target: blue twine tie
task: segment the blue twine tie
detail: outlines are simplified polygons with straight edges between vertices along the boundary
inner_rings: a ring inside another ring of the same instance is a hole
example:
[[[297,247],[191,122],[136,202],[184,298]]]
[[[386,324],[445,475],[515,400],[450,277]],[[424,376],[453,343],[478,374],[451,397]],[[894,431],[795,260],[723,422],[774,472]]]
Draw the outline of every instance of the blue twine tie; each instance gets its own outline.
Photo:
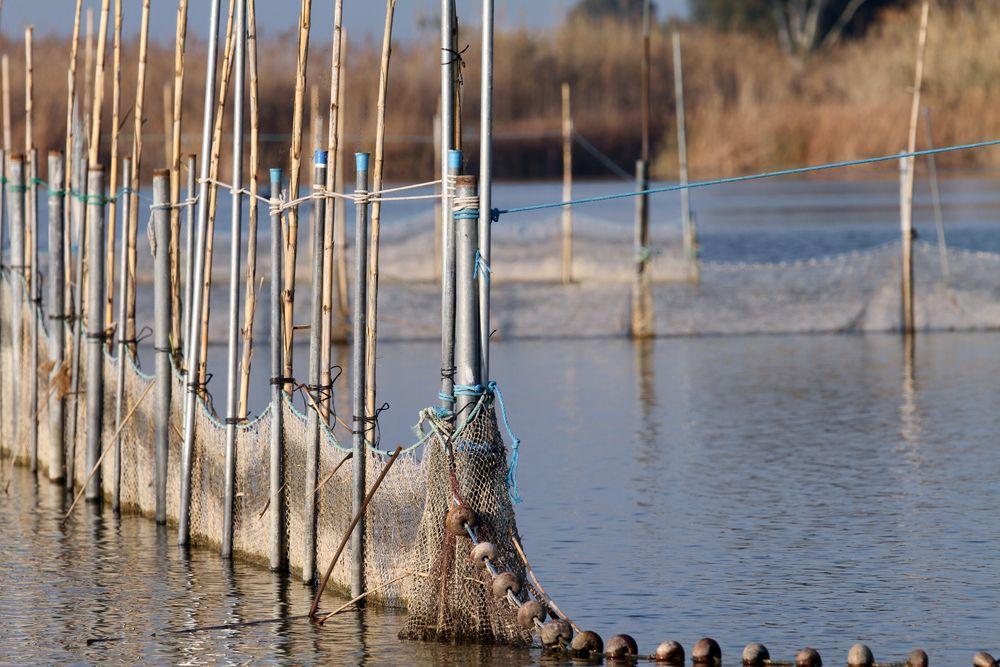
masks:
[[[519,462],[519,449],[521,441],[513,432],[508,420],[508,416],[502,393],[497,382],[491,380],[488,384],[486,390],[495,396],[500,410],[502,421],[512,444],[512,453],[508,473],[505,480],[512,503],[517,504],[521,503],[522,499],[518,493],[516,473]]]
[[[478,249],[477,250],[475,256],[473,278],[476,279],[481,269],[485,277],[488,279],[491,272],[489,265],[483,257]]]

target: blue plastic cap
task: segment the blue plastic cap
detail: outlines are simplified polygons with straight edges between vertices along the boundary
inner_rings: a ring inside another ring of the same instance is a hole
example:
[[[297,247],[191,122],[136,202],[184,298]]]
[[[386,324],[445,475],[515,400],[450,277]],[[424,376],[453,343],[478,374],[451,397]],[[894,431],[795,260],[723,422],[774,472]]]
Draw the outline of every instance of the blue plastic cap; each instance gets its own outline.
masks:
[[[316,150],[314,154],[314,163],[318,165],[327,165],[328,159],[328,152],[323,150]]]
[[[270,168],[269,172],[271,180],[281,180],[283,172],[282,168]]]
[[[368,169],[370,154],[360,152],[355,154],[356,163],[356,167],[357,171],[367,171]]]
[[[463,154],[461,150],[448,150],[448,168],[454,170],[460,170],[462,166]]]

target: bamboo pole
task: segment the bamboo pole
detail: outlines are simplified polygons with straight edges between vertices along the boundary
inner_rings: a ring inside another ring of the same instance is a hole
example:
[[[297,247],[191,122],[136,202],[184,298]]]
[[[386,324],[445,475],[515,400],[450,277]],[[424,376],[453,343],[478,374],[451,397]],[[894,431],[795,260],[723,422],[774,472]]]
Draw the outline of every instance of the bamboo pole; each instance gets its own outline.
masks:
[[[292,130],[289,164],[289,196],[294,199],[298,197],[300,179],[303,109],[306,82],[311,18],[311,0],[301,0],[299,23],[297,61],[293,107]],[[284,378],[293,378],[293,367],[292,348],[294,328],[294,307],[297,249],[297,241],[299,217],[297,207],[288,211],[285,237],[283,310],[284,314]],[[291,392],[291,383],[286,383],[285,390]]]
[[[195,432],[195,401],[197,397],[197,385],[191,376],[193,371],[189,371],[188,380],[184,397],[184,423],[182,451],[179,518],[178,525],[178,543],[184,547],[189,541],[190,503],[192,464]],[[218,42],[218,29],[221,0],[212,0],[208,27],[209,33],[209,44],[204,91],[201,154],[206,157],[210,150],[212,115],[215,97]],[[207,222],[208,176],[208,162],[202,159],[197,214],[197,238],[193,268],[192,285],[201,284],[205,268],[204,253]],[[186,357],[190,365],[200,347],[201,328],[193,318],[193,314],[201,312],[202,291],[194,288],[191,307],[192,319],[188,334]]]
[[[152,0],[143,0],[134,108],[133,114],[132,178],[129,186],[131,193],[130,218],[128,228],[128,279],[132,286],[128,293],[129,297],[126,314],[125,331],[133,358],[137,353],[135,340],[136,336],[135,316],[136,308],[137,236],[138,223],[139,191],[141,183],[141,167],[143,151],[144,106],[148,48],[149,20]]]
[[[192,309],[194,290],[194,262],[196,251],[195,245],[196,217],[197,210],[194,204],[198,195],[199,187],[197,180],[197,155],[189,154],[187,164],[187,179],[186,190],[188,203],[185,208],[186,220],[184,239],[184,297],[182,303],[183,311],[183,330],[185,337],[190,330],[193,316]],[[180,365],[188,375],[193,375],[193,371],[188,368],[188,360],[184,357]],[[176,227],[171,227],[172,234]],[[173,256],[180,257],[179,253]],[[171,315],[178,317],[175,313]]]
[[[634,235],[635,273],[633,281],[631,299],[631,335],[635,338],[647,338],[652,336],[652,303],[649,284],[649,262],[650,258],[647,199],[637,196]],[[641,158],[636,164],[636,191],[644,191],[648,188],[647,165]]]
[[[229,10],[226,28],[223,62],[214,119],[214,125],[210,158],[208,218],[205,251],[205,269],[201,288],[204,293],[200,318],[202,330],[200,341],[200,349],[197,354],[196,361],[190,366],[197,369],[197,381],[203,388],[207,378],[207,358],[208,332],[211,310],[211,293],[213,270],[215,219],[217,211],[218,189],[214,182],[218,179],[221,157],[226,100],[228,92],[237,41],[234,37],[234,17],[237,0],[229,0]]]
[[[172,165],[172,114],[171,85],[168,83],[164,83],[161,90],[162,102],[163,124],[163,164]],[[168,195],[169,193],[169,184],[168,186]]]
[[[48,379],[50,387],[61,385],[65,376],[65,298],[65,255],[63,251],[65,219],[63,213],[64,200],[61,193],[64,181],[63,155],[58,151],[50,151],[48,155],[48,180],[49,184],[48,217],[49,268],[48,275],[50,322],[49,347],[53,368]],[[49,421],[53,455],[50,461],[48,474],[50,481],[58,482],[65,478],[65,391],[49,392]]]
[[[272,207],[270,218],[270,300],[269,304],[270,362],[271,436],[269,458],[269,506],[273,508],[270,517],[270,536],[269,565],[272,570],[280,570],[286,561],[285,554],[286,537],[285,532],[286,510],[282,492],[284,485],[283,393],[279,379],[283,367],[282,310],[280,302],[282,291],[282,267],[280,262],[283,249],[281,238],[281,219],[276,207]],[[282,169],[273,167],[270,172],[270,197],[272,204],[278,204],[281,192]]]
[[[107,265],[105,271],[107,282],[105,293],[107,297],[104,314],[105,327],[110,330],[115,324],[115,261],[115,222],[118,218],[118,145],[121,126],[122,64],[122,0],[115,0],[115,30],[112,38],[111,93],[111,152],[108,190],[111,194],[108,204],[108,219],[111,223],[108,227]],[[119,321],[116,325],[124,330],[125,322]],[[112,342],[108,340],[108,348],[113,347]],[[121,230],[125,233],[125,225]]]
[[[93,95],[88,160],[91,167],[99,165],[101,124],[104,96],[104,85],[106,62],[107,29],[110,10],[110,0],[102,0],[101,15],[98,37],[96,57],[97,62],[95,67]]]
[[[336,291],[334,271],[335,237],[337,199],[328,198],[323,201],[324,211],[323,262],[322,318],[320,373],[320,384],[327,389],[320,400],[324,418],[328,421],[331,414],[332,395],[330,359],[334,325],[334,302]],[[342,82],[341,77],[343,46],[343,31],[342,20],[343,0],[336,0],[334,4],[333,36],[327,145],[328,164],[324,186],[327,191],[336,190],[341,150],[339,138],[341,116]]]
[[[685,107],[681,42],[679,32],[674,31],[672,37],[673,43],[676,116],[678,143],[679,182],[683,187],[689,183],[686,126],[686,111]],[[700,279],[700,270],[697,255],[697,235],[691,209],[689,189],[680,190],[683,247],[684,257],[689,266],[689,279],[696,284]]]
[[[170,291],[169,220],[169,170],[156,170],[153,176],[154,210],[152,224],[151,247],[154,263],[154,325],[155,365],[157,396],[155,429],[154,434],[155,468],[155,516],[158,524],[165,524],[167,514],[167,474],[169,442],[170,409],[173,379],[170,358],[171,295]]]
[[[2,75],[2,96],[4,127],[3,140],[3,147],[6,154],[10,157],[12,146],[12,125],[11,112],[10,89],[10,73],[9,58],[7,54],[3,54],[0,58],[0,75]]]
[[[101,474],[98,467],[103,455],[101,451],[104,413],[103,402],[103,362],[102,345],[105,335],[103,324],[103,310],[104,268],[103,264],[105,212],[104,172],[100,164],[90,165],[88,172],[88,183],[87,208],[92,210],[87,214],[90,242],[87,251],[89,255],[89,305],[87,322],[88,326],[87,413],[87,443],[86,456],[87,468],[95,472],[89,482],[85,484],[87,501],[99,501],[101,497]]]
[[[914,272],[912,250],[912,212],[914,181],[914,157],[904,158],[903,173],[901,213],[902,241],[902,286],[901,290],[903,317],[903,334],[912,334],[915,329],[914,306]],[[908,154],[915,151],[920,108],[920,102],[923,78],[930,2],[924,0],[921,13],[914,83],[907,148]]]
[[[240,269],[242,242],[243,134],[244,89],[246,50],[246,0],[236,0],[233,40],[235,44],[235,72],[233,93],[232,160],[232,197],[231,206],[228,342],[227,365],[226,443],[225,452],[224,520],[221,553],[223,558],[231,558],[234,526],[236,471],[236,430],[238,421],[239,385],[238,371],[239,355]]]
[[[86,132],[90,132],[93,91],[94,61],[95,54],[94,13],[93,8],[88,7],[86,14],[86,23],[84,73],[83,126]],[[89,177],[85,176],[81,179],[85,181]]]
[[[75,457],[79,421],[82,332],[84,322],[86,282],[85,278],[87,236],[86,215],[84,197],[76,196],[71,199],[71,217],[77,240],[74,262],[74,271],[76,286],[73,296],[72,342],[71,359],[71,392],[72,400],[69,416],[70,420],[68,433],[67,472],[68,487],[72,490],[75,485]],[[72,153],[67,159],[73,163],[73,181],[69,182],[70,188],[77,193],[86,193],[88,175],[87,171],[85,151],[85,132],[80,110],[80,104],[75,104],[73,115],[73,138]]]
[[[939,256],[943,278],[946,285],[950,284],[950,269],[948,257],[939,181],[935,155],[928,156],[929,178],[938,244]],[[924,107],[926,142],[929,149],[935,148],[935,144],[932,126],[931,111],[929,107]]]
[[[64,216],[63,226],[64,234],[63,246],[65,255],[64,259],[65,283],[65,303],[67,308],[65,314],[73,315],[73,292],[79,288],[79,277],[73,275],[71,270],[72,250],[72,201],[75,166],[72,158],[75,129],[73,120],[74,110],[77,104],[76,91],[82,0],[76,0],[67,77],[66,122],[65,134],[66,138],[64,156],[64,200],[62,208]],[[67,478],[68,483],[72,486],[72,480]]]
[[[355,241],[356,259],[355,263],[354,310],[352,345],[352,509],[357,515],[362,508],[366,485],[366,471],[365,428],[367,412],[365,407],[366,373],[365,353],[367,346],[365,341],[366,329],[366,305],[368,245],[368,222],[369,204],[367,199],[355,201]],[[360,594],[364,588],[364,557],[365,527],[363,523],[349,532],[352,552],[351,587],[353,596]],[[356,174],[355,192],[366,193],[369,188],[369,153],[355,153]]]
[[[563,201],[570,201],[572,197],[572,141],[573,125],[571,107],[570,85],[564,81],[561,88],[562,106],[562,147],[563,181],[562,195]],[[570,206],[564,206],[561,211],[562,225],[562,280],[564,284],[572,283],[573,229],[572,210]]]
[[[340,329],[338,339],[346,342],[350,329],[349,321],[351,314],[346,254],[346,202],[339,198],[334,203],[335,220],[334,243],[336,274],[336,286],[339,314],[334,313],[333,317],[340,322],[340,326],[333,326],[334,332]],[[344,140],[345,133],[346,109],[344,102],[347,85],[346,55],[347,51],[347,32],[342,30],[341,51],[342,55],[339,91],[336,164],[336,177],[335,186],[338,191],[343,191],[345,178],[344,156],[348,152]]]
[[[24,36],[25,60],[25,91],[24,106],[25,112],[24,153],[28,163],[29,178],[26,184],[27,188],[24,193],[26,204],[26,235],[25,240],[26,248],[30,249],[35,246],[35,230],[34,209],[31,204],[36,191],[37,165],[34,164],[33,117],[33,26],[26,26]],[[35,278],[34,253],[29,251],[25,255],[26,272],[31,298],[35,298],[34,290]]]
[[[651,0],[643,0],[642,19],[642,57],[641,64],[640,99],[642,132],[640,160],[643,162],[644,172],[643,182],[648,182],[651,156],[650,151],[651,97],[650,93],[651,83],[651,31],[652,13]],[[649,216],[649,196],[647,192],[638,196],[640,203],[637,207],[637,212],[640,217],[640,222],[647,231],[643,233],[648,236]]]
[[[379,275],[379,249],[381,202],[376,198],[371,207],[371,219],[366,316],[366,332],[365,381],[366,415],[374,418],[377,392],[376,373],[377,338],[377,298]],[[375,150],[371,190],[376,193],[381,191],[383,183],[386,101],[388,89],[392,31],[396,0],[386,0],[386,9],[380,70],[376,122]],[[374,420],[366,422],[365,432],[368,439],[373,442],[375,426]],[[357,596],[361,590],[352,593]]]
[[[480,109],[480,145],[478,186],[479,190],[478,255],[477,265],[481,263],[483,267],[478,271],[479,311],[479,345],[481,378],[485,382],[490,378],[490,296],[491,228],[493,148],[493,82],[494,0],[482,0],[482,43]]]
[[[109,187],[108,219],[111,223],[107,228],[106,267],[106,283],[105,328],[110,330],[116,325],[120,334],[123,330],[124,322],[120,320],[115,325],[114,316],[115,256],[118,189],[119,185],[118,160],[120,131],[121,83],[121,40],[123,13],[122,0],[114,0],[114,29],[112,47],[113,56],[112,73],[112,108]],[[110,339],[108,345],[109,350],[114,346]],[[121,231],[126,232],[126,225]]]
[[[182,140],[186,40],[189,0],[179,0],[176,20],[174,70],[171,121],[172,130],[170,135],[171,177],[170,187],[171,219],[170,251],[171,255],[171,290],[172,314],[171,329],[172,345],[176,351],[184,348],[183,337],[189,334],[181,329],[180,269],[180,222],[179,211],[176,207],[179,201]],[[211,104],[203,110],[206,118],[211,111]],[[202,153],[202,160],[207,160],[207,147]],[[214,69],[215,53],[210,57]],[[215,74],[213,69],[212,73],[213,83]]]
[[[128,260],[127,248],[131,198],[123,197],[121,211],[121,240],[118,313],[117,342],[117,356],[115,396],[115,424],[117,435],[113,440],[114,455],[113,464],[112,510],[116,513],[120,512],[121,469],[121,442],[120,431],[124,405],[126,356],[128,343],[123,323],[127,315],[127,307],[129,299]],[[131,158],[124,158],[122,172],[123,182],[131,182]],[[117,221],[112,218],[108,227],[113,229]]]
[[[250,203],[248,229],[247,258],[243,336],[243,350],[241,366],[240,391],[237,416],[242,419],[247,418],[250,374],[253,345],[254,320],[256,309],[256,271],[258,232],[258,207],[257,198],[259,190],[259,115],[257,45],[255,11],[255,0],[249,0],[247,7],[247,49],[249,76],[250,120]]]

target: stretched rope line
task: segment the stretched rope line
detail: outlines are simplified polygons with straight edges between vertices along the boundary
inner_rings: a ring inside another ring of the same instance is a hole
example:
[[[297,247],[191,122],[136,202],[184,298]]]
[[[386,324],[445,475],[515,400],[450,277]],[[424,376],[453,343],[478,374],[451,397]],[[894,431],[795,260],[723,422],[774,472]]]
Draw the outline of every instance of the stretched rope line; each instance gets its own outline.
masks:
[[[1000,145],[1000,139],[910,152],[905,152],[853,160],[732,177],[625,192],[556,202],[503,209],[495,208],[491,211],[491,220],[497,223],[502,215],[528,212],[622,199],[645,195],[673,192],[719,185],[740,183],[777,177],[810,173],[883,162],[906,158],[913,158],[983,148]]]

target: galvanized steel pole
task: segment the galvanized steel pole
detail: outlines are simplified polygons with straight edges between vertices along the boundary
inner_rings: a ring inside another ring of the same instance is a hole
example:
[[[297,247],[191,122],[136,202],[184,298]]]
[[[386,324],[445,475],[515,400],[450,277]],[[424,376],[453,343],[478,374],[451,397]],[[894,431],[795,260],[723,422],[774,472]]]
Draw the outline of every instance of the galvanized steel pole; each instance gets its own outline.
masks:
[[[234,108],[233,115],[232,199],[230,244],[230,271],[229,282],[230,294],[228,332],[226,434],[225,461],[224,519],[221,553],[223,558],[230,558],[232,554],[235,493],[236,459],[236,429],[239,418],[239,352],[240,292],[242,241],[243,119],[243,107],[247,34],[246,29],[246,0],[237,0],[234,35],[236,39],[235,72],[233,91]]]
[[[84,323],[83,314],[84,273],[86,240],[87,236],[85,202],[87,168],[81,130],[74,132],[74,145],[71,159],[75,164],[72,174],[71,188],[75,194],[71,201],[71,211],[72,225],[76,230],[74,278],[73,330],[71,360],[71,386],[72,406],[69,411],[70,422],[67,437],[68,441],[67,462],[67,487],[71,493],[75,486],[75,465],[80,416],[80,389],[82,337]],[[79,115],[75,114],[75,120],[79,121]]]
[[[454,203],[454,222],[456,241],[456,295],[455,346],[456,386],[472,388],[480,385],[485,373],[482,369],[480,318],[481,313],[476,283],[477,277],[482,278],[483,271],[477,264],[478,231],[475,201],[476,193],[476,176],[459,176],[456,180],[456,187]],[[471,390],[460,389],[456,393],[455,415],[457,424],[469,418],[468,413],[478,400]]]
[[[196,217],[197,179],[197,155],[189,154],[187,164],[188,176],[186,188],[187,195],[185,223],[184,292],[182,307],[182,312],[177,315],[182,318],[182,332],[186,333],[190,330],[191,322],[191,302],[194,289],[193,279],[194,252]],[[174,347],[183,350],[183,341],[174,341]],[[182,364],[186,369],[186,359]]]
[[[483,378],[488,378],[490,372],[489,351],[490,329],[490,284],[492,192],[493,130],[493,84],[494,0],[482,0],[482,57],[479,194],[480,204],[478,231],[478,247],[484,269],[478,272],[479,306],[479,368]]]
[[[117,513],[120,509],[121,459],[121,435],[120,431],[123,415],[126,358],[128,341],[125,323],[129,296],[128,265],[128,231],[130,216],[131,196],[121,196],[121,233],[119,265],[119,298],[116,329],[118,336],[116,378],[115,417],[115,434],[113,460],[113,474],[112,509]],[[125,193],[129,191],[127,184],[131,183],[131,160],[125,157],[122,162],[122,182],[126,184]],[[113,219],[110,224],[115,224]]]
[[[88,263],[88,291],[87,336],[88,344],[87,365],[87,395],[86,462],[87,470],[94,470],[101,455],[103,423],[103,344],[105,336],[104,320],[105,267],[104,262],[105,240],[105,214],[106,198],[104,192],[104,171],[101,165],[90,165],[88,172],[87,205],[90,210],[86,218],[89,224]],[[101,497],[101,471],[99,467],[88,483],[85,496],[87,501],[99,501]]]
[[[320,436],[320,407],[323,402],[322,392],[330,391],[330,387],[320,388],[321,368],[321,348],[323,313],[323,287],[325,283],[323,245],[326,229],[326,201],[320,197],[313,201],[314,210],[312,230],[312,277],[308,373],[308,392],[315,404],[308,406],[308,436],[305,467],[304,506],[305,551],[303,555],[302,580],[306,583],[313,582],[316,566],[316,489],[319,460]],[[315,150],[313,185],[314,190],[322,190],[326,182],[328,153],[321,150]]]
[[[454,387],[455,377],[455,307],[456,293],[455,272],[456,268],[455,241],[455,228],[451,203],[452,199],[449,195],[444,200],[442,208],[446,216],[442,226],[442,326],[441,391],[439,396],[441,408],[451,413],[455,407]],[[463,159],[462,151],[450,150],[447,155],[448,159],[444,187],[446,191],[454,189],[456,179],[461,171]]]
[[[10,418],[12,425],[11,455],[15,457],[20,434],[21,372],[24,366],[22,356],[23,348],[23,298],[25,289],[24,272],[25,259],[24,236],[24,155],[17,154],[10,157],[8,164],[9,172],[7,205],[10,223],[10,255],[12,306],[11,333],[12,357],[12,375],[11,380],[13,409]]]
[[[356,253],[354,303],[352,365],[352,413],[353,419],[352,444],[353,448],[352,467],[353,476],[352,513],[356,515],[361,510],[366,490],[365,480],[367,459],[364,436],[366,430],[365,399],[366,301],[367,297],[368,217],[369,202],[366,197],[356,202],[356,216],[355,249]],[[360,521],[351,535],[352,564],[351,569],[351,586],[352,596],[356,597],[364,592],[365,575],[364,568],[364,553],[365,521]],[[366,153],[356,153],[356,195],[367,196],[368,186],[368,172],[370,155]]]
[[[49,307],[50,313],[49,352],[54,365],[50,375],[50,384],[65,372],[65,346],[66,340],[65,311],[66,281],[64,243],[64,168],[62,152],[50,151],[48,155],[48,187]],[[64,431],[65,409],[65,397],[62,391],[54,391],[49,394],[49,420],[53,453],[49,466],[49,479],[55,482],[65,478],[65,435]]]
[[[27,194],[29,210],[30,248],[30,272],[28,277],[30,329],[29,395],[31,400],[31,417],[29,425],[29,447],[30,469],[33,473],[37,472],[38,461],[39,388],[37,370],[39,363],[39,319],[41,315],[41,298],[38,241],[38,201],[37,197],[38,171],[38,149],[30,148],[30,182]]]
[[[183,413],[184,417],[178,534],[178,544],[187,545],[189,541],[190,503],[192,461],[195,432],[195,403],[197,396],[197,384],[196,375],[201,343],[201,326],[197,316],[202,310],[203,290],[196,288],[192,290],[190,305],[190,324],[186,346],[185,363],[188,371]],[[192,275],[192,286],[201,286],[204,278],[205,248],[207,229],[209,160],[205,159],[211,149],[213,110],[215,103],[216,73],[220,0],[212,0],[209,23],[209,43],[203,108],[204,110],[201,151],[202,159],[197,208],[197,237]]]
[[[282,169],[270,169],[270,185],[272,208],[270,213],[271,225],[270,270],[270,357],[271,379],[270,383],[271,427],[269,495],[270,519],[270,542],[269,563],[271,570],[279,570],[284,566],[285,516],[282,495],[284,469],[283,450],[283,395],[281,377],[283,365],[282,281],[283,269],[283,246],[281,238],[281,216],[278,207],[282,177]]]
[[[154,200],[151,243],[154,266],[154,313],[155,379],[157,384],[155,429],[154,435],[155,469],[155,517],[158,524],[166,524],[167,492],[167,473],[170,431],[170,412],[173,382],[171,362],[170,334],[172,318],[172,306],[170,277],[171,259],[169,250],[170,228],[169,182],[170,169],[160,169],[153,173],[153,196]]]

